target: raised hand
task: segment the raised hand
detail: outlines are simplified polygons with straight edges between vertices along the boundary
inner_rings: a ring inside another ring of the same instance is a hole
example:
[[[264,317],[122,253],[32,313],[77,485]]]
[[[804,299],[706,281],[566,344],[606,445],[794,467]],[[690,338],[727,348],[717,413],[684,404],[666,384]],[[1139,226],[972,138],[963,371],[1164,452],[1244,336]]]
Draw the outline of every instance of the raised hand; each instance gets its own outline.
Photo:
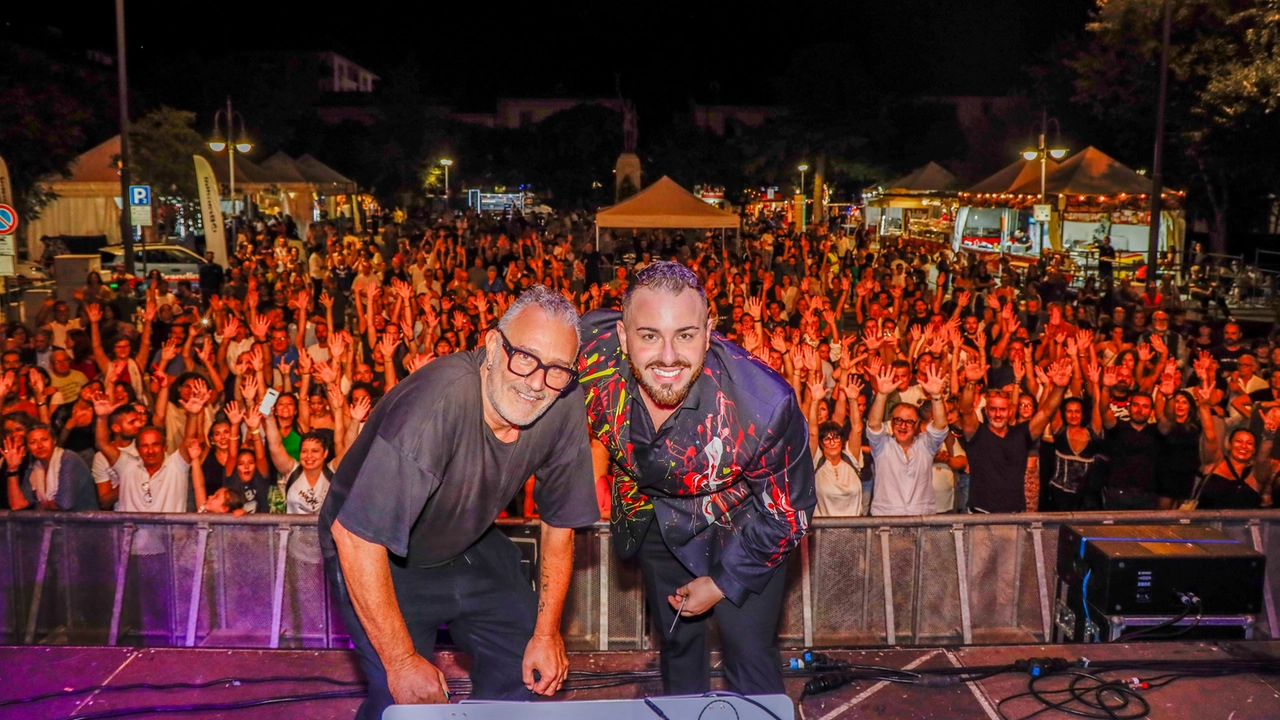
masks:
[[[977,382],[982,380],[988,372],[989,366],[983,363],[977,362],[968,362],[964,368],[964,376],[968,382]]]
[[[242,384],[242,394],[246,403],[251,405],[258,396],[260,388],[260,383],[256,375],[250,374],[244,374]]]
[[[257,430],[261,425],[263,417],[258,406],[256,404],[249,407],[245,415],[245,423],[250,431]]]
[[[1168,347],[1164,340],[1158,335],[1152,334],[1149,339],[1150,347],[1159,355],[1163,357],[1168,355]]]
[[[1076,338],[1068,335],[1065,346],[1066,352],[1069,357],[1077,357],[1078,353],[1078,346]]]
[[[209,400],[212,394],[205,383],[203,379],[197,378],[190,381],[192,389],[190,398],[181,402],[182,406],[188,413],[195,414],[201,412]]]
[[[382,336],[378,347],[381,352],[384,362],[389,362],[394,358],[396,350],[399,344],[398,339],[394,338],[390,333],[384,332]]]
[[[1026,364],[1021,360],[1013,360],[1011,363],[1012,369],[1015,376],[1015,380],[1020,383],[1024,379],[1026,371]]]
[[[13,433],[4,438],[2,452],[8,468],[12,472],[17,472],[20,467],[26,452],[26,448],[25,439],[17,433]]]
[[[407,301],[411,299],[412,295],[412,289],[409,284],[397,278],[392,278],[392,289],[405,300]]]
[[[241,328],[241,324],[235,316],[231,316],[227,321],[223,327],[222,333],[224,338],[231,339],[236,335]]]
[[[1056,386],[1063,388],[1067,387],[1070,383],[1073,372],[1073,366],[1069,359],[1063,358],[1051,365],[1047,371],[1048,376]]]
[[[809,381],[806,385],[811,399],[818,399],[824,397],[826,393],[824,380],[820,375],[817,378]]]
[[[873,325],[867,327],[863,334],[863,341],[869,351],[874,351],[879,349],[884,343],[884,339],[878,329]]]
[[[316,362],[313,367],[316,375],[320,378],[323,383],[328,384],[335,382],[337,379],[337,370],[331,363],[323,362]]]
[[[1167,364],[1164,371],[1161,376],[1159,387],[1160,392],[1167,398],[1171,398],[1176,391],[1178,382],[1178,375],[1175,362]]]
[[[175,338],[171,338],[162,345],[160,355],[162,363],[166,365],[178,355],[179,347],[179,341]]]
[[[166,373],[160,365],[155,365],[153,368],[152,379],[160,390],[163,390],[169,387],[172,382],[173,378]]]
[[[920,385],[931,398],[938,398],[943,391],[946,379],[937,366],[933,365],[928,368],[925,381]]]
[[[857,375],[850,375],[847,382],[843,388],[846,397],[851,403],[856,402],[856,397],[861,395],[862,391],[865,386],[861,378]],[[849,408],[856,411],[856,405]]]
[[[1118,368],[1114,366],[1107,366],[1103,372],[1102,383],[1103,387],[1110,388],[1118,384],[1119,380],[1119,375]]]
[[[894,380],[892,366],[883,366],[877,374],[872,378],[876,393],[882,395],[890,395],[898,388]]]
[[[1268,433],[1274,433],[1280,429],[1280,408],[1272,408],[1262,415],[1264,430]]]
[[[1086,378],[1092,386],[1097,386],[1100,380],[1101,368],[1095,360],[1090,360],[1086,366],[1085,370]]]
[[[283,378],[287,378],[291,377],[290,373],[295,363],[287,362],[282,358],[276,367]],[[305,352],[299,354],[299,361],[301,356],[306,354]]]
[[[264,342],[269,328],[269,319],[264,315],[258,315],[253,322],[251,330],[253,335],[258,342]]]
[[[1150,362],[1154,356],[1151,345],[1147,343],[1140,343],[1138,347],[1138,353],[1139,359],[1143,362]]]
[[[787,346],[785,333],[781,328],[777,328],[770,336],[770,345],[772,348],[780,353],[786,352]]]
[[[332,296],[326,291],[322,291],[319,297],[319,302],[327,309],[331,310],[334,303]]]
[[[230,401],[224,408],[228,421],[231,425],[233,432],[237,431],[241,422],[244,420],[244,413],[239,403],[235,401]]]
[[[92,324],[97,324],[101,322],[103,315],[100,306],[95,303],[87,306],[86,311],[88,319]]]

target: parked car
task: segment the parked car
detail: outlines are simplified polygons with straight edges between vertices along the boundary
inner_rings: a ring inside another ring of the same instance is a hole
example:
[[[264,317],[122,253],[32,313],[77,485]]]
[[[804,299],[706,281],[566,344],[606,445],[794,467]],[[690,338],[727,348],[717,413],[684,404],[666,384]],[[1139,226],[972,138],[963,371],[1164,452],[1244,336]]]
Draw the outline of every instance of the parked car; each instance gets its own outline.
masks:
[[[185,247],[173,245],[151,245],[144,247],[139,245],[134,247],[135,274],[142,279],[152,270],[159,270],[162,277],[172,282],[185,279],[191,281],[194,286],[198,284],[199,265],[203,263],[203,258]],[[110,271],[117,265],[126,262],[123,245],[112,245],[100,248],[101,266],[104,271]]]
[[[52,278],[42,265],[36,262],[31,261],[17,260],[15,263],[15,269],[14,284],[26,287],[52,282]]]

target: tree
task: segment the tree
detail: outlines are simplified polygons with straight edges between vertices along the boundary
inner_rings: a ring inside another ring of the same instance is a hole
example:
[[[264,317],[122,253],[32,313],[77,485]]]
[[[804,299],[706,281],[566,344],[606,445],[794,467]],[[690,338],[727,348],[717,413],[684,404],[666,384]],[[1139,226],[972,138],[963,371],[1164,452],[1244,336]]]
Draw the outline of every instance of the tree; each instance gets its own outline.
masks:
[[[192,156],[205,150],[204,138],[192,128],[196,118],[195,113],[166,107],[161,107],[147,113],[130,125],[130,160],[131,180],[137,184],[150,185],[153,192],[157,229],[162,225],[169,230],[174,229],[176,216],[180,215],[190,218],[198,216],[198,189]]]
[[[1212,218],[1210,236],[1214,251],[1224,252],[1228,233],[1228,210],[1242,198],[1255,198],[1280,181],[1280,172],[1272,160],[1280,150],[1280,118],[1276,111],[1278,10],[1276,0],[1180,0],[1174,4],[1169,60],[1170,81],[1166,114],[1165,174],[1171,185],[1188,185],[1194,202],[1204,202]],[[1144,157],[1151,151],[1157,91],[1162,3],[1151,0],[1111,0],[1100,3],[1088,28],[1089,40],[1070,62],[1076,73],[1076,101],[1087,102],[1128,157]]]
[[[38,217],[41,209],[56,197],[39,181],[70,173],[70,163],[105,131],[114,110],[109,81],[101,74],[64,64],[40,52],[11,45],[0,45],[0,150],[9,168],[14,195],[20,215],[27,220]],[[19,234],[25,233],[24,223],[19,225]]]

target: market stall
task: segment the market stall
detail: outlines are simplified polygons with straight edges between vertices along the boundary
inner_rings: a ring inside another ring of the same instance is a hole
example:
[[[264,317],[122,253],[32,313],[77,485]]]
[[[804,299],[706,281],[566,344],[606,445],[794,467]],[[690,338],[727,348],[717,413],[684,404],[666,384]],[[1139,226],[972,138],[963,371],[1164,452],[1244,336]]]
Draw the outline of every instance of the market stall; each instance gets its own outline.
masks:
[[[959,204],[958,183],[956,176],[937,163],[932,161],[905,176],[864,190],[867,223],[877,226],[880,235],[904,235],[910,238],[928,240],[943,243],[950,241]]]
[[[1121,263],[1139,260],[1147,250],[1149,227],[1148,193],[1151,181],[1093,147],[1089,147],[1060,164],[1045,176],[1043,204],[1050,206],[1050,218],[1047,223],[1046,250],[1065,252],[1087,266],[1090,256],[1097,256],[1091,249],[1108,235]],[[1008,225],[1010,233],[1022,228],[1021,223],[1041,201],[1041,182],[1037,172],[1028,177],[1025,166],[1017,177],[1023,178],[1002,192],[974,192],[989,189],[977,185],[961,195],[968,210],[962,232],[953,233],[954,248],[987,249],[965,239],[979,236],[969,234],[968,228],[982,223],[968,218],[980,210],[1003,212],[1018,211],[1018,226]],[[1181,248],[1185,234],[1182,206],[1183,191],[1167,190],[1161,194],[1165,201],[1160,219],[1159,249]],[[1039,243],[1023,245],[1023,253],[1033,255],[1040,253]],[[1039,237],[1040,227],[1032,220],[1027,227],[1029,237]]]
[[[120,243],[119,215],[121,206],[119,170],[120,140],[116,136],[78,156],[70,165],[68,175],[47,181],[43,186],[57,196],[41,209],[39,216],[27,220],[27,258],[40,258],[45,250],[41,238],[61,236],[106,236],[108,244]]]
[[[716,208],[686,190],[668,177],[663,177],[621,203],[599,210],[596,215],[597,250],[599,246],[599,228],[642,229],[717,229],[740,228],[741,219],[737,214]]]
[[[1033,231],[1035,221],[1030,208],[1020,207],[1021,203],[1011,190],[1033,180],[1039,182],[1041,170],[1041,161],[1020,159],[1007,167],[960,193],[960,202],[953,231],[952,243],[954,248],[990,252],[1025,252],[1036,235]],[[1046,172],[1052,172],[1059,166],[1056,161],[1046,158]],[[991,204],[974,202],[980,199],[990,199]]]

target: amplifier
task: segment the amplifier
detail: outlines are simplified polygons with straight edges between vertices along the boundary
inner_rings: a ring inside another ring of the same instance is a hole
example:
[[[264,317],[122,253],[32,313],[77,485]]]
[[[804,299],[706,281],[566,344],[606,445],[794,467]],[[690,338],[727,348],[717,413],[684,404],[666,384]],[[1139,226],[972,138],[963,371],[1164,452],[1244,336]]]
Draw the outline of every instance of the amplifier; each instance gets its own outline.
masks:
[[[1174,618],[1180,615],[1203,616],[1202,625],[1252,626],[1252,617],[1262,611],[1266,558],[1246,543],[1211,527],[1192,525],[1069,525],[1060,527],[1058,553],[1059,598],[1057,623],[1067,639],[1091,636],[1109,626],[1147,624],[1141,618]],[[1200,600],[1190,613],[1188,597]]]
[[[1059,528],[1058,573],[1062,581],[1078,587],[1089,574],[1087,593],[1089,604],[1109,614],[1140,615],[1176,615],[1186,608],[1177,593],[1192,593],[1201,599],[1205,615],[1254,614],[1261,611],[1266,561],[1264,554],[1212,527],[1191,525],[1134,525],[1066,526]]]

